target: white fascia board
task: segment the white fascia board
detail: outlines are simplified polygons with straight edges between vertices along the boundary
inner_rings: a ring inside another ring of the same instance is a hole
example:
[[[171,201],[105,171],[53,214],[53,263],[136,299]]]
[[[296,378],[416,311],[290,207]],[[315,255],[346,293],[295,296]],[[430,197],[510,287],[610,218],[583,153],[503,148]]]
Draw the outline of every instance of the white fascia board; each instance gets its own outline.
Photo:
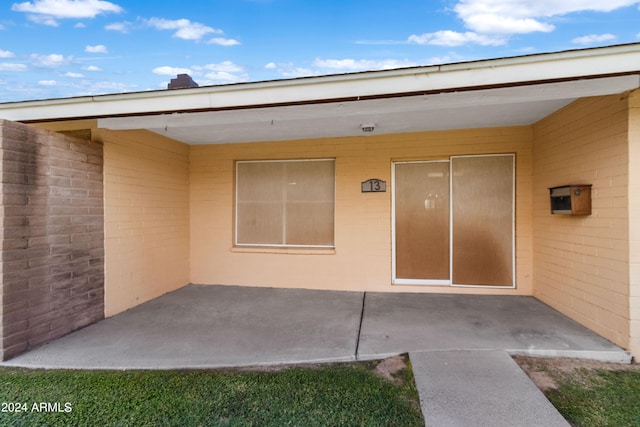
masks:
[[[218,109],[325,101],[335,99],[354,99],[406,93],[448,91],[465,88],[518,85],[528,83],[640,72],[640,44],[633,44],[591,49],[453,64],[305,78],[172,90],[167,90],[0,104],[0,118],[18,121],[110,116],[178,111]]]

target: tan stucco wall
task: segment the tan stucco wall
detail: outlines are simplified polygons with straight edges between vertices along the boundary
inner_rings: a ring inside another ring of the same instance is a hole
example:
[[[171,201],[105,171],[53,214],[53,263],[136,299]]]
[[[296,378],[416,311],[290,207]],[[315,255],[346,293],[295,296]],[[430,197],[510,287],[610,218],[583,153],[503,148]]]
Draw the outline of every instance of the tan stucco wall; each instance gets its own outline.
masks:
[[[634,355],[640,355],[640,90],[636,90],[629,97],[629,184],[628,192],[629,200],[629,242],[630,278],[630,342],[629,347]]]
[[[617,344],[629,348],[629,220],[627,199],[628,189],[628,140],[627,125],[628,115],[626,96],[609,96],[579,100],[534,125],[533,164],[534,240],[534,295],[543,301]],[[567,184],[592,184],[592,215],[582,216],[550,215],[548,188]]]
[[[485,129],[279,142],[191,146],[191,281],[195,283],[352,290],[521,294],[532,294],[532,267],[531,260],[532,228],[531,205],[532,155],[531,149],[532,131],[530,127]],[[432,159],[448,159],[452,154],[517,153],[516,250],[517,288],[508,290],[456,288],[445,286],[400,286],[391,284],[391,162],[399,160]],[[335,252],[291,251],[287,253],[233,249],[234,189],[234,161],[258,159],[327,158],[336,158]],[[360,183],[370,178],[387,180],[387,193],[360,193]]]

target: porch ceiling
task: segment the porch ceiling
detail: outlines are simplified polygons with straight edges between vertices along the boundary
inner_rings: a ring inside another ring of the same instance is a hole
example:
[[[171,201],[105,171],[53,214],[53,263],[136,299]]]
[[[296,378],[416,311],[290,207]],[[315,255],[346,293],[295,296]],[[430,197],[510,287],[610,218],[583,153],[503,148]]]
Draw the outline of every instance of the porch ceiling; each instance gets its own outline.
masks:
[[[104,118],[99,120],[99,127],[113,130],[146,129],[191,145],[204,144],[250,142],[383,134],[420,131],[527,125],[534,123],[581,97],[615,94],[638,88],[640,78],[636,75],[629,75],[549,83],[396,97],[280,106],[257,107],[227,110]],[[374,124],[374,132],[363,133],[362,124]]]

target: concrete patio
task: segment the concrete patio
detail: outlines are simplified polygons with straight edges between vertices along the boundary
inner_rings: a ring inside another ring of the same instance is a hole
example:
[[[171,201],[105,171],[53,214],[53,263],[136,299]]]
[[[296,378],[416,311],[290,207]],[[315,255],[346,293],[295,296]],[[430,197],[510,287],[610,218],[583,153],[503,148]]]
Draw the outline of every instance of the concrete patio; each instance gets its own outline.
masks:
[[[377,358],[407,352],[427,352],[461,350],[499,350],[514,354],[575,357],[620,362],[630,362],[628,353],[532,297],[372,293],[241,287],[189,285],[9,360],[3,365],[45,368],[106,369],[145,369],[204,368],[341,361]]]
[[[122,369],[212,368],[345,361],[379,358],[409,352],[426,426],[569,426],[565,420],[509,356],[513,354],[575,357],[627,363],[632,359],[628,353],[531,297],[372,293],[218,286],[189,285],[9,360],[1,365],[33,368]]]

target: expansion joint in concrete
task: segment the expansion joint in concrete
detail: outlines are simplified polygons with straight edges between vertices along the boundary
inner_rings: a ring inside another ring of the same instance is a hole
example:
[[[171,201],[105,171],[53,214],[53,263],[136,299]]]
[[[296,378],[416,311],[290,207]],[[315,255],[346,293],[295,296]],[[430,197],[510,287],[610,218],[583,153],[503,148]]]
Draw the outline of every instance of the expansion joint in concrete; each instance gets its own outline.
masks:
[[[367,295],[366,291],[364,292],[363,293],[362,300],[360,317],[357,334],[356,341],[355,353],[354,356],[355,360],[359,360],[359,350],[360,340],[363,322],[364,317],[365,307],[366,295]]]

